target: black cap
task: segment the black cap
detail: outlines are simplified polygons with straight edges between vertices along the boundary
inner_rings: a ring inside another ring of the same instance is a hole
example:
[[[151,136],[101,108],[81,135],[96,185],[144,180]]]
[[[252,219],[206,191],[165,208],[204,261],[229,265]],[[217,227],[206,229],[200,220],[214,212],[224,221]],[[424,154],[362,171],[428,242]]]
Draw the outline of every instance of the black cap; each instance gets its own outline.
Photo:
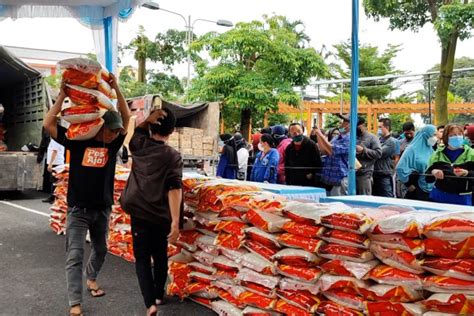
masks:
[[[348,114],[341,114],[339,113],[335,115],[345,121],[350,122],[350,115]],[[357,126],[361,125],[366,123],[366,121],[364,117],[358,116],[357,119]]]

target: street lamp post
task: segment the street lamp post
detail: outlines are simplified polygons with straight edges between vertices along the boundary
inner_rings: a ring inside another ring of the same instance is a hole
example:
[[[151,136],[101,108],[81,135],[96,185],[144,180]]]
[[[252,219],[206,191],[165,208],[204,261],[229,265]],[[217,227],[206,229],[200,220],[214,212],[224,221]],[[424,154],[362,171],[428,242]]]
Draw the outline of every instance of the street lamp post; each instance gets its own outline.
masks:
[[[154,2],[145,2],[142,6],[149,9],[154,10],[160,10],[176,15],[180,16],[183,20],[185,24],[186,32],[186,36],[185,40],[187,47],[187,80],[186,85],[188,89],[190,85],[191,75],[191,56],[190,47],[193,40],[193,34],[194,24],[199,21],[209,22],[215,24],[219,26],[228,27],[233,27],[233,23],[227,20],[220,19],[216,21],[205,19],[196,19],[192,21],[190,14],[187,18],[183,15],[177,12],[161,8],[158,3]]]

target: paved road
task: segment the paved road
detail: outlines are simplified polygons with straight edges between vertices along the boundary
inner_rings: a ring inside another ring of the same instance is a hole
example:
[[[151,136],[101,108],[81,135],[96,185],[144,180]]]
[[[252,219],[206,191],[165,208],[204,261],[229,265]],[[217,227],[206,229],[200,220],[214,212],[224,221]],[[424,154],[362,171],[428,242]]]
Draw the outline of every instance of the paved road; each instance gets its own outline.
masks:
[[[64,236],[56,236],[48,226],[48,209],[49,205],[41,202],[45,195],[35,192],[28,192],[24,194],[10,194],[0,193],[0,315],[68,315],[64,263],[65,259],[64,250]],[[83,309],[85,315],[144,315],[145,311],[135,274],[134,265],[109,254],[100,277],[99,281],[107,293],[106,297],[94,299],[85,293]],[[161,308],[159,315],[173,315],[200,316],[215,315],[210,310],[188,301],[181,303],[177,299],[170,298],[169,303]]]

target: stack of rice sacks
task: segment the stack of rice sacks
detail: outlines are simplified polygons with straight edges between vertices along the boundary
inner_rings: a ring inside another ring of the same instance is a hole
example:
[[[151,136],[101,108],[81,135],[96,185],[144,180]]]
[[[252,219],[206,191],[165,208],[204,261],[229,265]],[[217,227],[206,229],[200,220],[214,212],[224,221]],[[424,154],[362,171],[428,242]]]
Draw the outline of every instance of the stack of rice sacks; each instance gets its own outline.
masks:
[[[92,60],[81,58],[74,58],[61,61],[58,63],[62,71],[62,80],[65,84],[65,91],[71,102],[62,104],[61,115],[62,119],[70,123],[66,136],[72,140],[85,140],[94,138],[104,123],[102,117],[107,110],[115,110],[114,105],[117,97],[115,92],[111,87],[109,83],[111,79],[109,73],[97,62]]]
[[[133,246],[130,222],[130,216],[120,207],[119,199],[125,187],[131,170],[117,164],[114,185],[114,203],[111,214],[109,226],[108,248],[109,252],[130,262],[136,262],[133,253]]]
[[[57,166],[53,170],[53,174],[56,179],[54,193],[55,199],[53,204],[50,208],[51,211],[50,216],[50,226],[54,232],[59,235],[65,233],[66,223],[66,217],[68,205],[67,204],[67,193],[69,174],[69,164]]]

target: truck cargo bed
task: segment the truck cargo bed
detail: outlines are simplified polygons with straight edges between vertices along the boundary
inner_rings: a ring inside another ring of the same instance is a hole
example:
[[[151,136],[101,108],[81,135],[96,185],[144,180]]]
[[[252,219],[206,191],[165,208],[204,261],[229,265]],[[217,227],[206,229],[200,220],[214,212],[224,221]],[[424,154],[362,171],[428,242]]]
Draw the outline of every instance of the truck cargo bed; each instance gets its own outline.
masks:
[[[31,189],[38,190],[42,188],[42,165],[37,163],[37,156],[35,153],[27,152],[0,152],[0,190],[11,191],[19,190],[19,191]]]

